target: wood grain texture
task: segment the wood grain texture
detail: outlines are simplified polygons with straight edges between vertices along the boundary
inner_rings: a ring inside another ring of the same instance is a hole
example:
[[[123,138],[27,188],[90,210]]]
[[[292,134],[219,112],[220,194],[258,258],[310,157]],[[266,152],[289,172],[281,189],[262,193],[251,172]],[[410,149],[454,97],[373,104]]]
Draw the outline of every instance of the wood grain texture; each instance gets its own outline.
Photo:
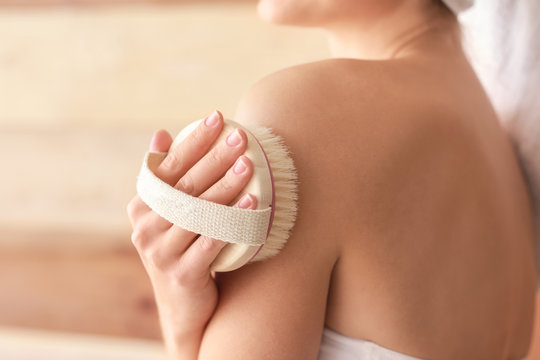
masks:
[[[108,6],[122,4],[128,5],[135,4],[147,3],[155,5],[184,4],[218,3],[219,2],[223,3],[223,0],[0,0],[0,6],[9,6],[14,7],[21,6],[25,7],[48,6],[93,6],[97,5],[102,6]],[[226,0],[230,3],[236,3],[247,2],[251,0]]]
[[[58,232],[47,233],[38,229],[29,230],[17,229],[17,231],[2,231],[3,236],[10,236],[12,241],[0,243],[0,287],[2,291],[0,298],[0,325],[35,328],[69,332],[152,339],[160,339],[159,323],[151,286],[137,253],[131,245],[128,234],[109,234],[97,232]],[[62,240],[47,242],[42,241],[44,237],[66,237]],[[71,242],[71,246],[59,245]]]
[[[126,6],[13,8],[0,10],[0,125],[26,126],[33,130],[52,125],[87,127],[93,125],[120,129],[177,127],[179,122],[197,119],[218,108],[225,116],[232,117],[242,95],[254,82],[272,72],[291,65],[326,57],[328,53],[323,35],[314,29],[271,26],[257,17],[255,2],[231,3],[224,1],[214,4],[203,2],[199,4],[173,4],[166,6],[139,4]]]
[[[4,156],[0,200],[0,325],[80,333],[150,339],[160,339],[155,306],[149,281],[135,251],[130,245],[125,206],[135,189],[135,176],[153,130],[164,127],[173,132],[217,107],[231,117],[241,95],[255,80],[280,68],[329,56],[323,38],[310,30],[267,26],[256,17],[254,0],[0,0],[0,150]],[[529,360],[540,360],[540,314],[537,310],[534,337]],[[53,346],[80,344],[77,339],[68,336],[51,339]],[[22,353],[10,356],[0,349],[0,359],[35,359]],[[30,338],[20,335],[28,343]]]
[[[54,247],[61,241],[63,247],[74,245],[68,235],[98,232],[107,236],[84,237],[76,242],[87,248],[92,248],[99,242],[117,241],[118,237],[109,234],[128,234],[130,227],[126,211],[127,204],[136,193],[136,177],[151,138],[153,130],[126,129],[101,126],[64,126],[45,125],[28,127],[18,126],[0,126],[0,152],[9,155],[4,157],[3,166],[11,171],[3,171],[0,189],[0,197],[4,205],[0,208],[0,228],[5,232],[0,234],[0,242],[12,242],[16,234],[18,242],[32,243],[35,247],[45,243]],[[43,237],[32,236],[38,230],[42,231]],[[5,230],[15,234],[7,236]],[[17,236],[16,228],[22,232]]]
[[[161,342],[136,339],[75,334],[62,332],[42,331],[8,327],[0,327],[0,358],[8,360],[40,360],[44,359],[65,360],[145,360],[166,360],[164,348]]]

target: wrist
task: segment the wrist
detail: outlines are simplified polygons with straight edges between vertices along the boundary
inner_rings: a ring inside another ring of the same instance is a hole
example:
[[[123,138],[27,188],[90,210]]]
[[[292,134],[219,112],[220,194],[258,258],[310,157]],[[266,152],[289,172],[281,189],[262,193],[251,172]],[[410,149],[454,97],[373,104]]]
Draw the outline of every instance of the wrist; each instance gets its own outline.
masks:
[[[198,357],[200,347],[204,333],[204,328],[199,330],[191,329],[190,331],[182,332],[163,331],[163,337],[166,349],[170,359],[179,360],[196,360]]]
[[[195,302],[188,304],[184,301],[180,301],[174,306],[168,304],[158,303],[158,311],[162,334],[167,351],[169,355],[170,359],[177,359],[188,360],[197,359],[200,346],[206,327],[212,316],[215,306],[210,306],[212,312],[201,307],[200,300],[198,306]]]

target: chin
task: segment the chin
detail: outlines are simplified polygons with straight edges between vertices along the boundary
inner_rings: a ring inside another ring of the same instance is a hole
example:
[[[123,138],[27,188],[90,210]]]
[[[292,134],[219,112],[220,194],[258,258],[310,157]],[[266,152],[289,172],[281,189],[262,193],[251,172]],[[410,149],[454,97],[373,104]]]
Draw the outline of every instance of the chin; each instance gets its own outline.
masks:
[[[330,24],[342,22],[356,22],[366,18],[373,19],[379,17],[383,14],[391,12],[402,4],[406,0],[258,0],[257,9],[259,17],[264,21],[272,24],[317,27],[325,27]]]
[[[259,17],[264,21],[272,24],[300,26],[317,26],[316,15],[317,9],[316,0],[259,0],[257,7]]]

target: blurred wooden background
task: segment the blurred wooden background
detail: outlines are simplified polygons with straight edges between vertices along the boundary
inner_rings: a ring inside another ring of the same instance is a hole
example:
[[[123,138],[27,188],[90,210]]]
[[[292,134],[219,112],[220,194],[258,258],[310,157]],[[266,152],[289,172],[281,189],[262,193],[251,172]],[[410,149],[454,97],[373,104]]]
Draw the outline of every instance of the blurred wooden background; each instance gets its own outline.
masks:
[[[77,5],[75,6],[84,5],[102,5],[107,6],[119,4],[133,5],[134,4],[155,4],[162,5],[173,4],[173,5],[190,3],[194,4],[209,3],[221,3],[225,2],[232,3],[249,2],[254,3],[254,0],[175,0],[0,0],[0,6],[14,6],[18,7],[23,6],[29,6],[33,7],[40,6],[50,6]]]
[[[256,0],[218,1],[44,0],[0,0],[0,151],[5,154],[0,191],[0,286],[0,358],[10,360],[48,358],[156,359],[162,357],[156,312],[149,283],[130,241],[130,228],[125,212],[125,205],[135,193],[135,181],[141,160],[154,130],[164,127],[174,134],[188,122],[204,117],[216,108],[231,118],[242,94],[252,83],[269,73],[286,66],[329,57],[324,38],[315,30],[277,27],[262,23],[255,13]],[[530,359],[540,359],[538,330]]]
[[[175,134],[187,123],[205,116],[216,108],[232,118],[238,101],[253,82],[280,68],[329,56],[322,35],[312,30],[274,27],[259,21],[256,12],[256,1],[153,1],[148,2],[55,0],[12,1],[0,0],[0,151],[5,154],[0,189],[0,286],[0,359],[143,359],[161,358],[160,334],[150,284],[130,240],[130,228],[125,209],[135,190],[136,176],[153,131],[163,127]]]

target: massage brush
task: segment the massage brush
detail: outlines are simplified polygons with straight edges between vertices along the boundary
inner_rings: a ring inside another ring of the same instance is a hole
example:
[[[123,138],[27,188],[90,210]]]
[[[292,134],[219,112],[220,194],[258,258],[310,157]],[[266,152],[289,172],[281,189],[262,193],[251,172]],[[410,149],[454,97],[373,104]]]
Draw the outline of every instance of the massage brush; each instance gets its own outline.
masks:
[[[187,194],[171,186],[160,179],[153,173],[168,152],[147,152],[137,180],[137,191],[141,199],[155,212],[170,222],[194,233],[211,237],[228,243],[222,250],[211,265],[210,269],[217,272],[232,271],[250,262],[263,260],[276,255],[285,244],[296,219],[297,207],[297,176],[293,161],[281,137],[272,133],[271,129],[260,126],[245,126],[224,118],[224,128],[212,147],[216,146],[232,131],[237,128],[242,129],[247,135],[248,143],[244,153],[253,163],[253,175],[240,194],[227,205],[219,204]],[[232,206],[247,192],[257,197],[257,209],[243,209]],[[182,142],[203,120],[201,119],[186,126],[175,138],[169,151]]]

